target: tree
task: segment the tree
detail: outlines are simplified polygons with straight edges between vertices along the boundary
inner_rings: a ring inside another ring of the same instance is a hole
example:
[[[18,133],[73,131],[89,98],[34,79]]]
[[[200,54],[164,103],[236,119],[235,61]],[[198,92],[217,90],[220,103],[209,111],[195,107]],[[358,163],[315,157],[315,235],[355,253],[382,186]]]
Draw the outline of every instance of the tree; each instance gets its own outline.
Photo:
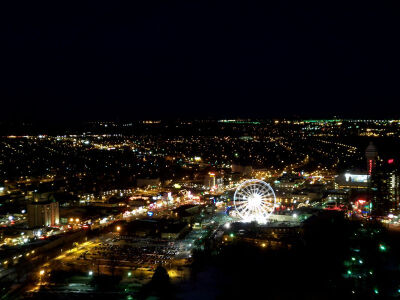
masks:
[[[154,295],[162,299],[174,299],[173,294],[173,290],[170,282],[170,278],[165,268],[159,265],[156,269],[151,280],[148,284],[144,286],[138,295],[139,299],[146,299],[150,296]]]

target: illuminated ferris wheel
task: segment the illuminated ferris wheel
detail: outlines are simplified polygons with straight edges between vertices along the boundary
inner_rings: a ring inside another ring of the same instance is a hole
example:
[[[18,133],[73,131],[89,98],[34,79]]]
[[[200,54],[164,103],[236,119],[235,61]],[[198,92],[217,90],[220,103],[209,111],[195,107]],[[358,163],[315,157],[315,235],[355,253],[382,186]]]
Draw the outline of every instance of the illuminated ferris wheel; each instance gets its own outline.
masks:
[[[273,211],[275,206],[276,198],[275,194],[273,190],[269,184],[263,181],[255,179],[251,179],[246,181],[238,186],[235,192],[234,197],[234,205],[238,216],[240,216],[243,220],[247,222],[256,221],[260,223],[265,223],[270,215]]]

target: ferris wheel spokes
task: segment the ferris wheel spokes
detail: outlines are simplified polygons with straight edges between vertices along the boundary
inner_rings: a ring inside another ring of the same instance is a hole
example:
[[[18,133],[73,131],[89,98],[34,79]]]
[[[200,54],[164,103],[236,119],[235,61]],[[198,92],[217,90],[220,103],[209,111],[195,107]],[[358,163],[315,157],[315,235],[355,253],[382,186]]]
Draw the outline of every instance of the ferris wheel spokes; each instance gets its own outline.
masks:
[[[276,198],[275,194],[270,185],[263,181],[254,179],[243,182],[236,190],[234,196],[234,203],[235,209],[237,213],[243,220],[248,221],[266,222],[269,216],[273,211],[275,207]]]

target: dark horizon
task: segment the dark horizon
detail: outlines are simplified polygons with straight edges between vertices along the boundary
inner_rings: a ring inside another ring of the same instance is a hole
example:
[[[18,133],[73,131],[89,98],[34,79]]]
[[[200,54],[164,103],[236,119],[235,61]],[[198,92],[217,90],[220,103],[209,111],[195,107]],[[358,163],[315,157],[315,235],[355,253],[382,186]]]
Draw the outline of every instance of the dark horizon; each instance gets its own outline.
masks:
[[[122,124],[131,122],[134,123],[139,123],[147,121],[175,122],[200,121],[220,121],[224,120],[231,121],[244,121],[267,122],[277,120],[281,121],[285,120],[290,121],[319,121],[328,120],[348,121],[357,120],[364,121],[395,120],[400,120],[400,114],[393,114],[393,116],[387,116],[374,114],[346,115],[294,115],[259,116],[243,115],[217,115],[178,116],[173,115],[166,117],[156,117],[158,115],[137,117],[114,117],[70,118],[58,118],[50,116],[44,119],[39,117],[31,116],[24,118],[19,117],[11,118],[12,117],[0,119],[0,124],[5,125],[15,124],[22,125],[52,125],[50,124],[67,126],[73,124],[78,124],[80,125],[94,123],[108,123]]]

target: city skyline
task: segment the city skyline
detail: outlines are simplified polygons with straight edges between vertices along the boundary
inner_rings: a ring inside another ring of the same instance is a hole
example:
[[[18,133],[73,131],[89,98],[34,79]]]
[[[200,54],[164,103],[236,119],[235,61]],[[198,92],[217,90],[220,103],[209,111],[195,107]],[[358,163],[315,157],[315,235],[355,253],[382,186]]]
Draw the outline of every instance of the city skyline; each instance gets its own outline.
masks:
[[[345,298],[382,295],[396,298],[400,293],[397,280],[388,281],[398,260],[400,217],[400,120],[348,120],[344,119],[292,120],[285,119],[263,120],[226,119],[212,120],[193,120],[109,122],[85,122],[41,127],[25,124],[4,128],[0,138],[0,281],[5,288],[0,292],[10,298],[42,298],[48,295],[58,299],[72,295],[81,298],[117,295],[128,299],[156,295],[160,297],[188,299],[207,293],[207,298],[214,299],[219,297],[239,299],[263,294],[266,286],[272,289],[271,295],[285,299],[318,297],[326,298],[327,293]],[[231,284],[224,286],[225,281],[243,286],[232,295]],[[284,288],[288,279],[297,288],[289,290]],[[203,280],[202,276],[215,278],[215,284]],[[243,273],[249,274],[244,281],[240,278]]]

